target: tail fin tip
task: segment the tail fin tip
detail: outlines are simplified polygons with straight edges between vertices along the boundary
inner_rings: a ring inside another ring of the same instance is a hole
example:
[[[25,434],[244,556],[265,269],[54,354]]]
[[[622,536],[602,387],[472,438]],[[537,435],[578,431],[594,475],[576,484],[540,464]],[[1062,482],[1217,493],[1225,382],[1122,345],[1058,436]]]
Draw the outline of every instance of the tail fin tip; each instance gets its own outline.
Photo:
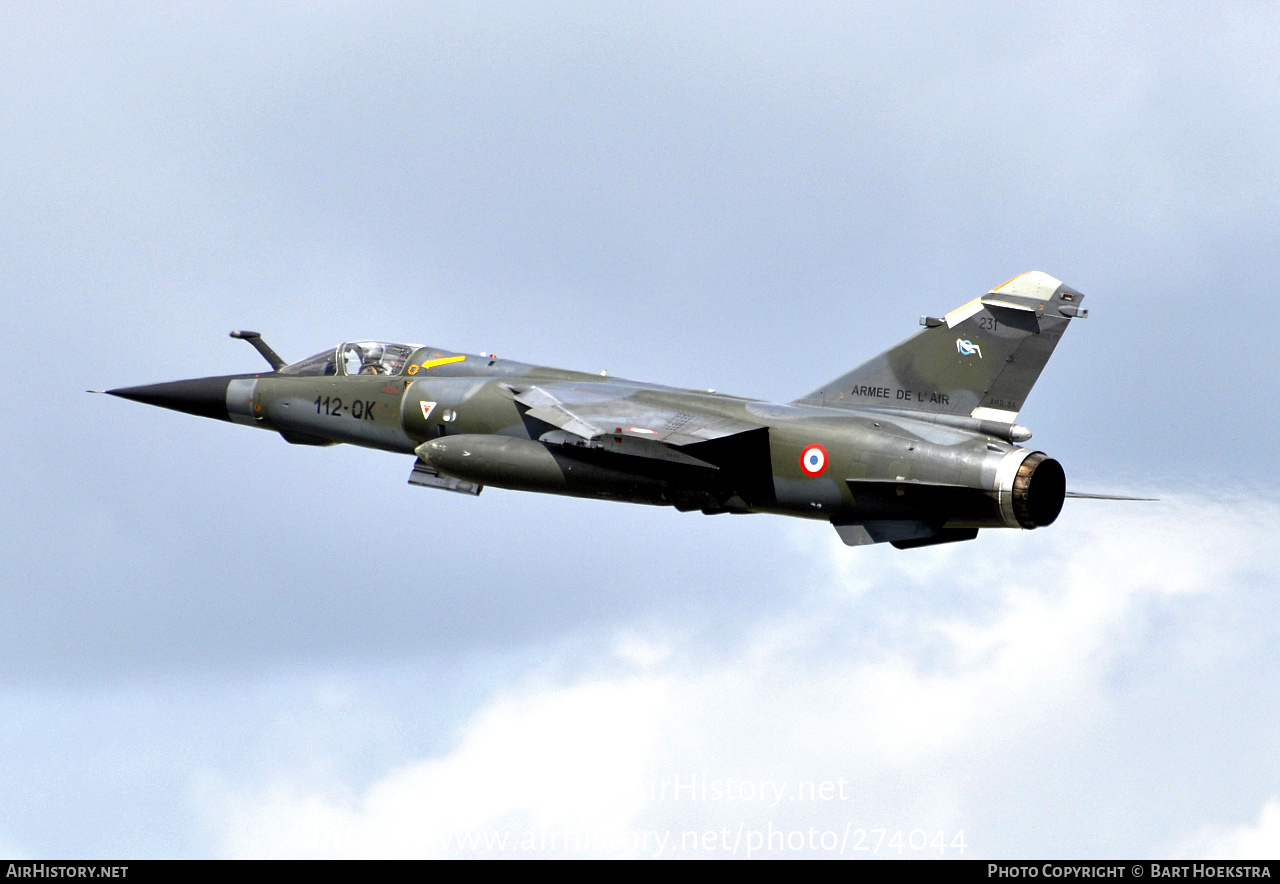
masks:
[[[921,317],[921,332],[797,401],[844,408],[875,407],[958,415],[1012,423],[1071,319],[1088,316],[1079,306],[1084,296],[1047,273],[1033,270],[1020,274],[941,317]]]
[[[1018,275],[997,287],[990,290],[987,294],[1003,294],[1015,296],[1036,298],[1040,300],[1049,300],[1064,285],[1062,281],[1042,271],[1032,270]]]

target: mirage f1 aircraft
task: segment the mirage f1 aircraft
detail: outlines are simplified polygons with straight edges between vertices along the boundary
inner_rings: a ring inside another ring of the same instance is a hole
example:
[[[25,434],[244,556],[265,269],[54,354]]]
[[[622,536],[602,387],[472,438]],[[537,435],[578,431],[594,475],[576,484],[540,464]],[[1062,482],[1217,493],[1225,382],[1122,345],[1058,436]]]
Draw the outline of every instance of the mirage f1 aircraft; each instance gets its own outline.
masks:
[[[1081,294],[1045,273],[1032,270],[940,317],[921,317],[921,332],[789,404],[642,383],[423,346],[375,342],[346,343],[288,365],[253,331],[232,332],[257,348],[274,370],[109,390],[114,396],[277,432],[289,443],[307,445],[352,444],[415,456],[410,484],[477,496],[485,486],[659,505],[709,514],[763,512],[829,521],[849,546],[887,542],[900,549],[974,539],[981,528],[1033,529],[1053,524],[1068,496],[1103,497],[1069,494],[1061,464],[1043,453],[1018,446],[1032,434],[1014,421],[1071,320],[1086,317]]]

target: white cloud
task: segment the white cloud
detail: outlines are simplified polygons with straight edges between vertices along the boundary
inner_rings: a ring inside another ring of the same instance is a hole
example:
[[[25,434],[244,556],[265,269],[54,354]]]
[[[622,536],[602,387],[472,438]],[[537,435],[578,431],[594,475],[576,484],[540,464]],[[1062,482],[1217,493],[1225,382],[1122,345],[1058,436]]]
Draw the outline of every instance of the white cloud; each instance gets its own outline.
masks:
[[[663,832],[662,852],[693,851],[689,838],[713,833],[710,850],[769,846],[770,834],[809,831],[803,850],[824,853],[836,837],[845,848],[859,827],[903,830],[897,849],[912,853],[925,835],[932,853],[966,830],[970,851],[1009,856],[1023,847],[1012,833],[979,835],[983,821],[974,809],[1010,806],[983,777],[1024,757],[1043,782],[1070,787],[1074,773],[1058,770],[1054,746],[1073,733],[1086,745],[1108,739],[1098,723],[1115,714],[1110,679],[1148,627],[1143,612],[1178,600],[1247,591],[1250,574],[1276,574],[1280,511],[1271,503],[1184,498],[1156,505],[1075,504],[1055,527],[1028,535],[994,531],[974,543],[923,551],[848,549],[798,528],[799,548],[812,567],[811,586],[783,611],[762,619],[742,646],[713,660],[697,653],[688,634],[624,631],[613,641],[614,655],[634,669],[618,676],[587,670],[557,686],[536,673],[476,715],[451,753],[396,770],[357,795],[338,782],[325,789],[286,783],[225,788],[212,806],[228,855],[430,855],[446,851],[439,840],[447,833],[507,832],[513,846],[528,832],[593,832],[593,852],[654,854]],[[1252,850],[1276,834],[1280,805],[1268,804],[1257,827],[1217,836],[1204,849]],[[844,796],[824,801],[816,792],[824,781]],[[796,842],[774,841],[775,849],[794,849]],[[1181,653],[1201,653],[1193,643],[1183,643]]]
[[[228,820],[225,851],[236,856],[434,856],[453,852],[446,839],[496,829],[588,828],[603,838],[621,830],[640,806],[643,769],[639,766],[653,740],[655,714],[662,700],[662,684],[652,681],[624,680],[609,682],[587,682],[559,689],[541,688],[495,701],[467,726],[457,749],[448,755],[399,768],[358,796],[340,785],[322,793],[279,781],[250,796],[218,795],[216,786],[205,784],[205,801],[220,802]]]
[[[657,640],[638,632],[629,630],[623,632],[616,637],[614,645],[614,654],[621,660],[637,668],[646,669],[652,668],[670,657],[672,650],[670,642]]]
[[[1280,798],[1273,797],[1266,802],[1261,810],[1256,824],[1244,824],[1234,828],[1217,825],[1206,826],[1169,851],[1168,855],[1172,858],[1215,860],[1273,860],[1280,855]]]

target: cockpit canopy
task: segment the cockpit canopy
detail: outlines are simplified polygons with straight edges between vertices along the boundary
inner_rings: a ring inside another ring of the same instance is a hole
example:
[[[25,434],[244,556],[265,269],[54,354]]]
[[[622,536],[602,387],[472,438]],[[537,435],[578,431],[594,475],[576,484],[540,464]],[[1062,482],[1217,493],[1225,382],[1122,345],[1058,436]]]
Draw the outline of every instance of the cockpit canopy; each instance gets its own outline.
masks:
[[[292,376],[367,375],[397,375],[402,373],[410,356],[420,347],[413,345],[366,341],[347,343],[279,369],[279,374]]]

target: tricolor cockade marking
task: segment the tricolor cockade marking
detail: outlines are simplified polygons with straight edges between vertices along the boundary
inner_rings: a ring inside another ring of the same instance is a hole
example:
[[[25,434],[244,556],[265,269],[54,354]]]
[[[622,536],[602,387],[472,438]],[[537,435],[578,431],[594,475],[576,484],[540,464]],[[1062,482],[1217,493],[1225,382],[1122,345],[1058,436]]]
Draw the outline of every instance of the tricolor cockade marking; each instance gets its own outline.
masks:
[[[800,464],[805,474],[811,477],[819,476],[825,471],[828,459],[828,452],[823,446],[816,444],[807,446],[801,453]]]

